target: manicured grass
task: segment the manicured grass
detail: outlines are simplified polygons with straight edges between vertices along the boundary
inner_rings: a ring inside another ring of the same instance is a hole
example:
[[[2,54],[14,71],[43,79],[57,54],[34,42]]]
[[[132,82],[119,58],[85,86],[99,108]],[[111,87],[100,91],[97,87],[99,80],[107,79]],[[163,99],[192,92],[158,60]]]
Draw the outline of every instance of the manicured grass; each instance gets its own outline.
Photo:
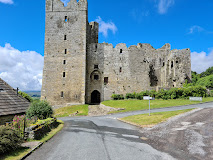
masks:
[[[7,155],[2,156],[4,157],[0,157],[0,160],[19,160],[24,156],[32,150],[28,148],[21,148],[17,150],[7,154]],[[46,142],[50,139],[56,134],[60,131],[61,131],[64,125],[64,122],[60,120],[58,120],[59,124],[59,126],[57,128],[53,129],[44,137],[40,140],[38,141],[41,142]]]
[[[149,114],[144,114],[132,116],[125,117],[120,119],[120,120],[143,127],[145,127],[152,126],[165,121],[170,118],[177,115],[193,110],[194,109],[189,109],[185,110],[173,111],[165,112],[151,113],[150,117]]]
[[[145,110],[149,108],[149,101],[145,100],[111,100],[109,101],[105,101],[101,103],[104,104],[104,105],[116,108],[124,108],[125,110],[118,111],[112,112],[110,113],[125,112],[139,110]],[[203,102],[196,101],[192,101],[185,99],[168,100],[164,100],[158,99],[151,101],[151,109],[156,108],[160,108],[169,107],[178,106],[194,104],[206,102],[213,101],[213,97],[206,97],[208,98],[203,98]]]
[[[80,116],[84,116],[88,115],[88,106],[90,105],[74,105],[76,106],[72,106],[60,108],[55,110],[54,112],[54,116],[57,117],[67,117],[71,115],[74,115],[77,111],[80,112],[76,115]]]

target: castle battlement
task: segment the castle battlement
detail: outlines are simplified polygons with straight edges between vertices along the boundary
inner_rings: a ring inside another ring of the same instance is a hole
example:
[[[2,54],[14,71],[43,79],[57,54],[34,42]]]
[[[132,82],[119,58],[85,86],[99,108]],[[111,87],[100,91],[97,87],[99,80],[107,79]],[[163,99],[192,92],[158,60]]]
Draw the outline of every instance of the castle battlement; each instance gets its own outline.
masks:
[[[98,43],[99,24],[96,22],[88,22],[87,0],[71,0],[66,6],[59,0],[46,0],[46,14],[45,37],[45,44],[44,63],[42,89],[42,94],[41,98],[47,100],[53,105],[57,105],[64,106],[73,104],[96,103],[106,100],[110,100],[112,94],[123,94],[148,90],[163,88],[181,87],[185,81],[191,79],[191,62],[190,49],[185,49],[179,50],[175,49],[171,50],[171,45],[167,43],[160,48],[156,49],[150,44],[146,43],[140,43],[127,47],[126,43],[120,43],[115,46],[109,43]]]

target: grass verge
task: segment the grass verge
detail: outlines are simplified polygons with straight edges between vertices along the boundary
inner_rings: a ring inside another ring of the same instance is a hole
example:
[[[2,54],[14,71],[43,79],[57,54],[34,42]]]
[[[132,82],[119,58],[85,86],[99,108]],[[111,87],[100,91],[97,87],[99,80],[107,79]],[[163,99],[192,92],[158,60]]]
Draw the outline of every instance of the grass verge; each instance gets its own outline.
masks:
[[[0,160],[19,160],[23,157],[30,152],[31,152],[31,149],[27,148],[21,148],[17,150],[7,154],[2,157],[2,159],[0,156]],[[53,129],[44,137],[40,140],[39,141],[39,142],[43,142],[43,143],[48,141],[50,139],[56,134],[60,131],[61,131],[64,125],[64,122],[60,120],[58,120],[59,124],[59,126],[57,128]]]
[[[60,108],[55,110],[54,112],[54,116],[57,117],[67,117],[71,115],[74,115],[77,111],[80,112],[76,115],[81,116],[87,116],[88,114],[88,106],[90,105],[74,105],[76,106],[72,106]]]
[[[163,112],[151,113],[150,117],[149,114],[145,114],[130,116],[122,118],[120,120],[128,123],[136,125],[142,127],[150,127],[162,122],[163,122],[174,116],[176,116],[180,114],[188,112],[194,109],[186,109],[188,110],[171,111],[167,112]]]
[[[101,103],[103,104],[110,107],[117,108],[124,108],[125,110],[109,112],[112,113],[124,112],[140,110],[145,110],[149,108],[149,101],[145,100],[135,100],[131,99],[133,100],[115,100],[105,101]],[[203,100],[202,102],[196,101],[190,101],[186,99],[181,99],[167,100],[163,100],[159,99],[151,101],[151,105],[150,103],[151,109],[158,108],[172,107],[176,106],[180,106],[194,104],[202,103],[207,102],[213,101],[213,97],[206,97],[208,98],[203,98]]]

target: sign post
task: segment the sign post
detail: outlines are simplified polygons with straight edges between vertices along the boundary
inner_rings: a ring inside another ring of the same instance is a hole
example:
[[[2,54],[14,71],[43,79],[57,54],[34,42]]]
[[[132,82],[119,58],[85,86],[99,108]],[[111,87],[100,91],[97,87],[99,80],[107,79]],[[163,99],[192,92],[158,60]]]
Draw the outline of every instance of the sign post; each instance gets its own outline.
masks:
[[[151,111],[150,106],[150,95],[149,98],[149,117],[150,115],[150,111],[151,113],[150,109]]]

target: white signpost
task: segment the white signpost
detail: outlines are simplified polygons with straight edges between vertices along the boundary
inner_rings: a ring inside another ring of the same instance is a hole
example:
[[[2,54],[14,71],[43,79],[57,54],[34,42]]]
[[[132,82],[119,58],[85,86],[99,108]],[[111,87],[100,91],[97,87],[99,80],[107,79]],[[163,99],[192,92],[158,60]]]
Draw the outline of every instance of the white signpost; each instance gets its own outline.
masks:
[[[143,100],[149,100],[149,117],[150,115],[151,110],[150,105],[150,100],[155,100],[155,98],[149,96],[145,96],[144,95]]]

